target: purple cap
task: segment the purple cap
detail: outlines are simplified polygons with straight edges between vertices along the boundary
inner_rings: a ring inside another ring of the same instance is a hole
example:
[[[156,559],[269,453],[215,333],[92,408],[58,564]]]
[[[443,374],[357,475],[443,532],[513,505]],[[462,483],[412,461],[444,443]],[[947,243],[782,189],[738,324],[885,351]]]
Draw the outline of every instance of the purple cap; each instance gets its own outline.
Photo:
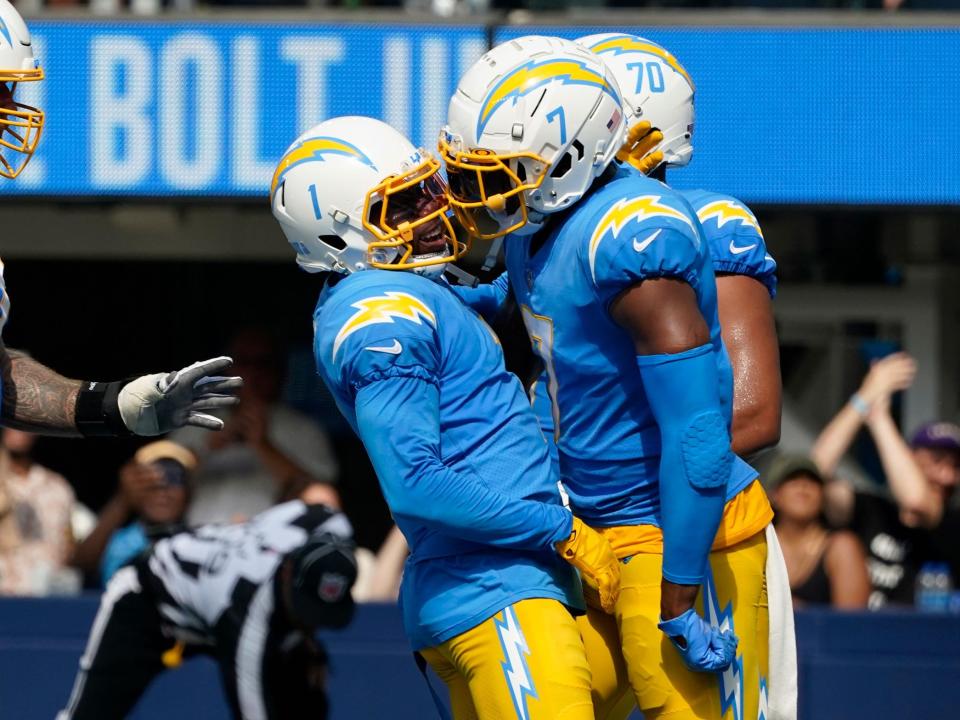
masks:
[[[911,447],[940,448],[960,452],[960,426],[947,422],[929,422],[917,429],[911,440]]]

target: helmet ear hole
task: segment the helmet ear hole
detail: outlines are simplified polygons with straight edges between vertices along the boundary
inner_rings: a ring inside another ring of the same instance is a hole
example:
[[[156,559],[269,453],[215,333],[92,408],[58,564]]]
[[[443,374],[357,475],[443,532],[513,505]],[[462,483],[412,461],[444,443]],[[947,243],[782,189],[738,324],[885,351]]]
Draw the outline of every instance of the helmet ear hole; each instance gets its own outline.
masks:
[[[571,147],[575,149],[577,153],[577,160],[579,161],[583,159],[585,150],[583,145],[578,139],[574,139],[571,144]]]
[[[567,151],[563,156],[554,166],[550,174],[551,178],[561,178],[567,174],[571,170],[573,162],[571,154]]]
[[[516,171],[517,176],[521,183],[525,183],[527,178],[526,168],[522,161],[518,161]]]
[[[280,185],[280,207],[285,209],[285,190],[286,180]]]
[[[338,235],[321,235],[317,237],[319,241],[331,247],[336,250],[341,251],[345,249],[347,245],[346,241]]]

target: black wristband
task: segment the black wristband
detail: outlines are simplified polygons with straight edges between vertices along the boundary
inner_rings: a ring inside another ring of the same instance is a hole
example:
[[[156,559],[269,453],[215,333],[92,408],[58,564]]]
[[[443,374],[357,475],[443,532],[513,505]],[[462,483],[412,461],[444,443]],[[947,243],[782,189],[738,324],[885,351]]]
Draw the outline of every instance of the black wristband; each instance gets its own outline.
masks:
[[[134,435],[125,425],[119,410],[118,399],[120,391],[129,381],[107,382],[84,381],[77,398],[75,413],[75,421],[78,431],[85,437],[126,437]]]

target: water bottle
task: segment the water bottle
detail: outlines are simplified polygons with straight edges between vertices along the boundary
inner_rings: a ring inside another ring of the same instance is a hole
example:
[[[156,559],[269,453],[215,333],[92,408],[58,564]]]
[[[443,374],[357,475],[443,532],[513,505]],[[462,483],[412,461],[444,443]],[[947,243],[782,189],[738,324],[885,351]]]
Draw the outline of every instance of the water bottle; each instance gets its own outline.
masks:
[[[944,563],[925,563],[920,569],[916,579],[915,590],[915,608],[921,612],[928,613],[945,613],[949,612],[952,590],[952,584],[948,565]]]

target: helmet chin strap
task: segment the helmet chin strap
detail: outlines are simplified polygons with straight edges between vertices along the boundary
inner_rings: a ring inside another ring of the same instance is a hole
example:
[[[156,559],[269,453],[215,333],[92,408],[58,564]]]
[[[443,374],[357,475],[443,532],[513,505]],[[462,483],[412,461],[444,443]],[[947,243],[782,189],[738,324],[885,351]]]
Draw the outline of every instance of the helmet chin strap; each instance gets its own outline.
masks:
[[[546,219],[546,215],[533,209],[528,206],[527,211],[527,222],[521,227],[511,233],[518,236],[532,235],[539,231],[543,226]]]
[[[436,264],[412,268],[412,272],[432,280],[437,280],[441,278],[449,263],[439,263]],[[435,252],[411,256],[413,261],[429,260],[435,258],[444,256],[448,253],[442,252]]]

